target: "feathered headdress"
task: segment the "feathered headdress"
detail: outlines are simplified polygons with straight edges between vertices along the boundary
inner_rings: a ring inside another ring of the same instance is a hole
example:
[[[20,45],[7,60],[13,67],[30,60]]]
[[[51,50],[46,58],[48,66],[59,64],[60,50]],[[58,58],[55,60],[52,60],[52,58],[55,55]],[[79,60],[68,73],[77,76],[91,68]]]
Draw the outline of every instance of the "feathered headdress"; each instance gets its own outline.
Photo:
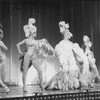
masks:
[[[92,44],[89,37],[86,35],[84,35],[83,40],[86,46],[87,46],[91,47]]]
[[[60,21],[59,24],[61,34],[62,33],[66,33],[72,37],[73,36],[71,32],[69,30],[69,23],[65,23],[65,21]]]
[[[35,24],[36,22],[37,21],[33,18],[29,18],[28,23],[31,24]]]

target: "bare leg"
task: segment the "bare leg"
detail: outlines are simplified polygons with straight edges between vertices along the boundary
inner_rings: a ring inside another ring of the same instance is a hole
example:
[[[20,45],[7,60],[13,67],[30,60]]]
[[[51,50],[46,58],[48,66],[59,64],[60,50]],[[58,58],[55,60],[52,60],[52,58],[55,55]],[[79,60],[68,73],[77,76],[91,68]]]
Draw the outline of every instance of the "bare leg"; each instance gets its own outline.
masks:
[[[57,81],[59,77],[59,75],[63,72],[58,72],[55,76],[48,81],[44,86],[44,89],[47,89],[52,83],[53,82],[56,80]]]
[[[7,93],[9,92],[9,89],[1,80],[0,78],[0,83],[3,88],[4,88]]]
[[[24,62],[23,67],[23,72],[22,76],[23,86],[23,91],[26,92],[27,91],[26,88],[26,76],[30,62],[30,55],[29,57],[28,53],[25,53],[24,57],[24,61],[23,64]]]
[[[92,79],[91,82],[97,77],[97,78],[100,83],[100,77],[98,72],[97,67],[94,62],[90,61],[89,64],[90,62],[90,66],[92,69],[94,74]]]
[[[46,89],[51,86],[52,82],[53,82],[59,78],[56,76],[55,76],[47,82],[44,86],[44,89]]]
[[[93,81],[97,76],[97,78],[100,83],[100,78],[97,68],[93,68],[94,76],[92,80]]]
[[[0,78],[0,83],[3,88],[5,85],[1,80]]]
[[[7,85],[5,85],[2,81],[0,76],[0,83],[2,87],[3,87],[7,94],[9,91],[9,87],[8,89]],[[2,58],[3,56],[3,60],[1,64],[0,63],[0,68],[4,63],[5,58],[6,60],[6,56],[3,55]]]
[[[41,65],[43,61],[39,61],[38,58],[36,58],[32,60],[32,63],[35,68],[37,71],[39,76],[40,86],[41,90],[43,91],[44,90],[43,85],[43,79],[42,72],[40,68],[40,64]]]
[[[88,87],[88,83],[83,79],[79,79],[80,82],[82,87],[85,87],[83,86]]]

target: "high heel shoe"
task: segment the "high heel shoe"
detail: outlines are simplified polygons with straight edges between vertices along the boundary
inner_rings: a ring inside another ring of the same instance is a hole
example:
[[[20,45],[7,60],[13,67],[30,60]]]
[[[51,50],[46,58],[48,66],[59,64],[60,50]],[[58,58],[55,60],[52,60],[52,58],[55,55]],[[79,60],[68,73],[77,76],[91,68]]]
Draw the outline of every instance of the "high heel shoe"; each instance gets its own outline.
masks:
[[[26,86],[24,87],[23,88],[23,92],[27,92],[27,90]]]
[[[41,91],[45,91],[45,90],[42,86]]]
[[[9,91],[10,91],[8,87],[6,85],[3,87],[7,94]]]
[[[92,89],[94,87],[92,83],[87,86],[90,86]]]
[[[41,89],[41,91],[44,91],[45,90],[43,86],[44,85],[39,84],[39,85]]]

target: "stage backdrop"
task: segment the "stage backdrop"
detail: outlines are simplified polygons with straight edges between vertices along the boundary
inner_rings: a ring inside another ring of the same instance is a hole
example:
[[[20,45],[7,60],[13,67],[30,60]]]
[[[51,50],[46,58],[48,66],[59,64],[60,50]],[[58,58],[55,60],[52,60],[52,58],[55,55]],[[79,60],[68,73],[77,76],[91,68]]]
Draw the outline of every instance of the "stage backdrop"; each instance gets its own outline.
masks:
[[[100,65],[100,16],[100,1],[98,0],[21,0],[1,0],[0,3],[0,22],[3,26],[4,37],[3,37],[2,41],[7,45],[8,49],[8,51],[4,51],[7,56],[7,60],[6,60],[4,65],[1,68],[1,77],[3,81],[8,83],[9,84],[14,84],[21,85],[22,83],[21,78],[22,76],[20,70],[20,62],[18,61],[19,55],[18,51],[16,47],[16,44],[25,38],[24,32],[23,29],[23,25],[25,25],[28,23],[28,19],[31,18],[35,18],[36,20],[37,34],[37,38],[35,39],[39,39],[46,38],[53,47],[62,39],[62,35],[60,34],[58,25],[59,21],[66,21],[67,24],[68,22],[70,26],[70,30],[73,34],[73,38],[71,39],[73,42],[77,42],[81,47],[82,43],[82,39],[84,34],[88,35],[90,38],[93,44],[93,48],[92,49],[94,53],[94,55],[96,59],[96,64],[99,71]],[[54,58],[52,59],[46,60],[41,67],[44,73],[43,75],[44,77],[44,81],[47,81],[58,71],[59,67],[58,59]],[[27,83],[30,84],[36,84],[38,83],[38,79],[36,70],[32,67],[31,67],[28,72],[27,77]],[[26,47],[24,45],[21,46],[22,51],[24,51]]]

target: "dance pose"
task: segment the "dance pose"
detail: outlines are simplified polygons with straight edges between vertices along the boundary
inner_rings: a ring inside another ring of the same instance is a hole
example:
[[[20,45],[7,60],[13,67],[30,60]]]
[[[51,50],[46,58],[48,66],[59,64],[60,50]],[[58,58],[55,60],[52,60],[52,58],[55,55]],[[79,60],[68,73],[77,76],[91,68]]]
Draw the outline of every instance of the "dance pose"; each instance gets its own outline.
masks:
[[[60,89],[64,90],[75,89],[86,86],[87,88],[88,86],[92,87],[92,84],[91,84],[93,76],[91,71],[90,70],[90,66],[92,62],[91,62],[87,59],[91,59],[87,57],[83,50],[79,45],[78,43],[72,43],[70,40],[70,39],[73,35],[72,34],[69,30],[68,27],[69,29],[69,24],[65,24],[64,20],[63,22],[62,20],[59,24],[60,31],[63,36],[64,36],[63,40],[58,43],[55,48],[56,55],[58,56],[59,61],[61,65],[61,67],[58,73],[59,74],[57,74],[48,82],[44,85],[44,88],[53,89],[53,88]],[[94,66],[95,67],[93,63],[92,66]],[[96,76],[98,76],[97,73]]]
[[[100,83],[100,78],[97,68],[96,63],[95,65],[96,60],[95,60],[93,52],[91,50],[92,44],[88,36],[86,35],[84,35],[83,40],[84,44],[86,48],[85,49],[85,54],[88,58],[89,64],[90,67],[93,72],[94,75],[93,76],[91,81],[92,83],[94,79],[95,80],[96,77]]]
[[[46,39],[36,40],[35,38],[37,34],[37,29],[35,25],[33,24],[35,24],[35,20],[34,18],[30,18],[28,21],[28,25],[26,25],[22,28],[24,28],[25,35],[26,37],[27,38],[23,40],[17,44],[17,47],[20,54],[22,54],[20,47],[20,45],[25,44],[26,44],[27,48],[27,49],[23,55],[22,55],[20,59],[22,59],[22,68],[21,68],[23,71],[22,79],[23,81],[23,91],[27,91],[26,86],[26,76],[29,66],[33,65],[37,71],[39,76],[40,83],[39,85],[42,91],[43,90],[44,90],[43,86],[43,82],[42,71],[40,68],[41,64],[42,66],[43,60],[43,59],[49,55],[52,55],[53,48],[52,48]],[[42,60],[41,58],[42,56]]]
[[[76,89],[80,87],[79,76],[79,69],[78,67],[75,59],[73,49],[74,51],[73,47],[74,49],[74,45],[70,40],[70,39],[73,35],[72,34],[69,30],[68,27],[69,29],[69,24],[67,23],[66,25],[65,21],[63,21],[59,22],[60,33],[63,35],[63,40],[58,43],[55,48],[55,51],[61,65],[61,67],[58,73],[59,74],[57,74],[48,82],[44,85],[44,88],[49,89],[53,89],[53,88],[65,90]]]
[[[77,64],[79,68],[80,72],[79,78],[80,86],[81,87],[88,87],[88,86],[92,87],[92,85],[91,81],[93,76],[91,70],[90,72],[90,68],[88,58],[85,54],[82,48],[76,43],[74,43],[74,48],[73,49],[75,50],[73,50]]]
[[[1,47],[2,48],[6,50],[8,50],[8,49],[4,43],[3,43],[1,39],[3,38],[3,36],[2,25],[0,23],[0,58],[1,62],[0,63],[0,67],[3,65],[5,60],[6,60],[6,55],[1,51]],[[5,85],[2,81],[0,76],[0,83],[1,85],[8,94],[9,91],[9,87],[8,89],[7,85]]]
[[[81,84],[81,87],[86,86],[87,88],[88,86],[93,87],[93,84],[92,84],[94,79],[97,78],[100,81],[100,76],[99,77],[98,71],[96,65],[95,65],[95,58],[94,58],[93,52],[90,49],[92,45],[92,43],[90,42],[90,39],[86,35],[83,37],[83,41],[85,46],[85,50],[81,49],[78,44],[76,46],[74,50],[76,52],[74,54],[75,54],[75,57],[79,67],[79,69],[82,69],[80,70],[79,80]],[[78,54],[79,56],[76,55]],[[77,54],[75,54],[77,52]],[[82,62],[80,63],[80,62]]]

